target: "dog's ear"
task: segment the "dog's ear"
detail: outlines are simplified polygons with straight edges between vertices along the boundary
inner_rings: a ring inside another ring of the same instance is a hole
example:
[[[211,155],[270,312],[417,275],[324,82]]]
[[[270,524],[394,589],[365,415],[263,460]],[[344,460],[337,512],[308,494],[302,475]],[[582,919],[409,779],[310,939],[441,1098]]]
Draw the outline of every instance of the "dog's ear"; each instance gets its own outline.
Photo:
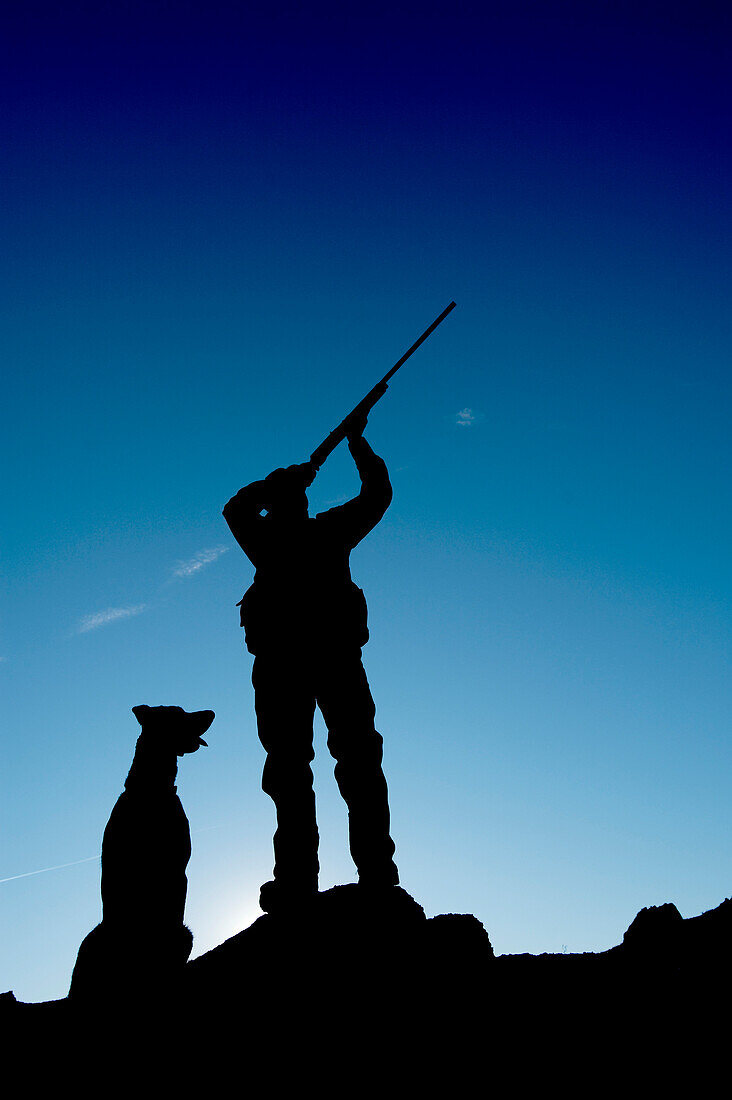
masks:
[[[135,716],[142,727],[144,719],[151,708],[147,705],[138,705],[132,708],[132,712]]]

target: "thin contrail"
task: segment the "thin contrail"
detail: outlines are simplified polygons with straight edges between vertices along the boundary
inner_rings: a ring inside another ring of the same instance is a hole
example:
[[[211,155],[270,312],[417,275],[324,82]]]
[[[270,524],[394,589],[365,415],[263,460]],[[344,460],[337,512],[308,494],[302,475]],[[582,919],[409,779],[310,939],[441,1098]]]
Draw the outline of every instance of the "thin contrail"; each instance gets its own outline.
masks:
[[[94,856],[49,867],[29,872],[19,874],[0,879],[0,884],[53,871],[70,867],[100,859],[101,855],[99,854]],[[223,827],[220,825],[208,825],[192,831],[192,835],[196,835],[202,832]]]
[[[6,883],[12,881],[26,877],[29,877],[56,870],[65,868],[100,859],[100,855],[96,855],[82,859],[29,872],[19,874],[0,879],[0,884]]]

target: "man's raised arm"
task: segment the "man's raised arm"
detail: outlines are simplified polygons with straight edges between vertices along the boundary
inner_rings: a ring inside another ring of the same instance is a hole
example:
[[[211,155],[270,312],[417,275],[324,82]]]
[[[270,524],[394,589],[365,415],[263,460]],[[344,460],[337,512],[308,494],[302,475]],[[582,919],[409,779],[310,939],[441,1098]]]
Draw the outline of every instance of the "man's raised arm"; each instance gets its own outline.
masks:
[[[261,511],[266,507],[267,487],[264,480],[258,480],[239,490],[237,494],[229,500],[222,510],[222,514],[235,538],[248,557],[251,547],[251,539],[254,528],[262,521]]]
[[[375,453],[362,434],[366,421],[365,416],[354,423],[347,436],[349,450],[355,462],[361,481],[361,489],[357,497],[338,507],[332,509],[323,515],[337,522],[345,528],[348,542],[354,546],[364,538],[382,518],[392,499],[393,493],[385,461]]]

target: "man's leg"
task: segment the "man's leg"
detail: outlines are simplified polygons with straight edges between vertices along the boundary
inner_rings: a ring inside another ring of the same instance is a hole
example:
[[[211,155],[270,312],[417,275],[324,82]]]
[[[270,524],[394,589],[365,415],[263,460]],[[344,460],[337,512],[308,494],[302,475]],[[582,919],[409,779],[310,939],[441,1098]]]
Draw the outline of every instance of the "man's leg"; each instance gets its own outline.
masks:
[[[281,893],[307,894],[317,891],[318,869],[318,836],[311,764],[314,757],[313,740],[314,694],[304,670],[298,666],[294,654],[291,660],[279,654],[266,654],[255,657],[252,675],[259,737],[267,755],[263,771],[262,788],[274,800],[277,816],[277,829],[274,836],[274,884]],[[263,889],[263,908],[267,890]]]
[[[359,881],[365,885],[389,886],[398,884],[399,876],[393,858],[395,847],[390,835],[390,820],[387,785],[382,768],[382,738],[374,728],[375,708],[361,659],[360,649],[349,653],[327,654],[318,665],[316,696],[328,729],[328,749],[336,760],[335,775],[341,793],[348,807],[350,851],[359,873]]]

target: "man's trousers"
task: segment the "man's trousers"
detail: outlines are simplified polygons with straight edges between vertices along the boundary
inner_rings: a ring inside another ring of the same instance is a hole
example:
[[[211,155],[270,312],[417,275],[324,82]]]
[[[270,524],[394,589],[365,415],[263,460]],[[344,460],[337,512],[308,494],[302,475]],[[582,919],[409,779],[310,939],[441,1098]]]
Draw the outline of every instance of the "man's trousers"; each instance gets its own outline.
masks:
[[[328,732],[327,746],[335,761],[335,779],[348,808],[350,850],[362,883],[385,885],[398,884],[398,873],[392,857],[395,849],[391,836],[387,785],[382,769],[382,738],[374,727],[375,707],[358,648],[304,653],[280,649],[256,655],[252,673],[259,738],[267,754],[261,786],[274,800],[277,814],[277,829],[274,837],[275,881],[279,885],[307,890],[317,888],[318,865],[318,836],[311,764],[314,758],[313,723],[316,704],[321,709]]]

